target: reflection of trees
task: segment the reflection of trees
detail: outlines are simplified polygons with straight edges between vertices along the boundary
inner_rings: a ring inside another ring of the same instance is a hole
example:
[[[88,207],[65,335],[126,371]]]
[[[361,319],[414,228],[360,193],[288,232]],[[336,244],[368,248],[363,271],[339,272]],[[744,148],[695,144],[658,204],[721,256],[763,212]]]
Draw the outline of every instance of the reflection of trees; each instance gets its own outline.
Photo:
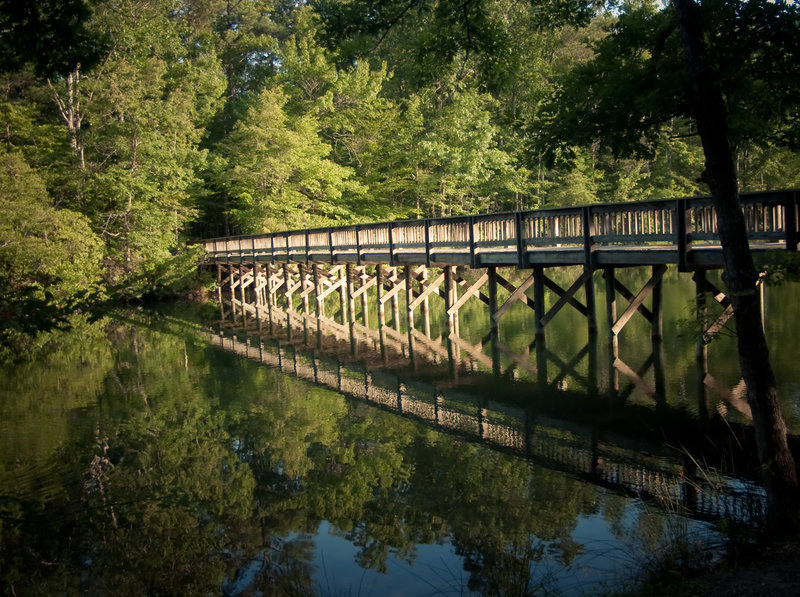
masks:
[[[65,472],[44,503],[36,502],[36,488],[22,489],[18,501],[0,500],[0,565],[5,586],[14,586],[18,593],[171,594],[213,594],[234,589],[239,581],[267,593],[311,594],[315,589],[314,537],[323,519],[357,548],[356,563],[364,568],[386,571],[390,557],[416,563],[416,545],[450,540],[464,560],[470,588],[485,594],[505,594],[543,582],[538,566],[546,556],[568,565],[583,547],[570,538],[579,515],[600,512],[595,488],[515,457],[435,431],[415,422],[309,385],[268,368],[207,349],[178,334],[164,334],[144,316],[127,324],[107,324],[97,334],[96,351],[84,345],[76,358],[58,367],[62,387],[74,387],[75,396],[92,395],[76,406],[91,407],[90,422],[70,432],[60,452],[50,448],[52,464]],[[80,359],[100,365],[100,374],[87,375],[80,394]],[[603,515],[621,521],[624,511],[609,504]],[[33,383],[16,405],[29,405],[36,387]]]

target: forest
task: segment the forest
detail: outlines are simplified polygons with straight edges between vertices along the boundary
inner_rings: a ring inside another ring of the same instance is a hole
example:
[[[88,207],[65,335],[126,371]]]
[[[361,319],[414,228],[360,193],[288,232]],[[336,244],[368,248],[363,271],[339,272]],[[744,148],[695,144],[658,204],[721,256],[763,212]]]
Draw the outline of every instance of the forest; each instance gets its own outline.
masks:
[[[19,355],[36,342],[34,332],[68,324],[70,317],[97,302],[187,292],[198,284],[196,267],[203,254],[193,243],[202,238],[374,221],[706,194],[703,150],[686,96],[689,84],[673,7],[648,0],[607,3],[573,0],[0,0],[0,214],[0,347]],[[778,0],[708,0],[701,5],[710,62],[725,101],[740,191],[800,187],[800,111],[796,66],[800,51],[800,12],[795,3]]]

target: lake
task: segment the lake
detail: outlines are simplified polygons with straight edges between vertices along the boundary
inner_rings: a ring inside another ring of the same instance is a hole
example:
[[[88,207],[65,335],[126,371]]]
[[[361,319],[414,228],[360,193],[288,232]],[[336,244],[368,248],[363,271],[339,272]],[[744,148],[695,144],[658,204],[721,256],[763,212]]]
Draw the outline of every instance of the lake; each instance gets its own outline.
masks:
[[[665,339],[653,346],[646,322],[633,322],[623,333],[618,356],[609,353],[600,312],[600,334],[592,342],[578,313],[562,312],[547,326],[547,344],[534,346],[532,317],[521,304],[503,318],[498,340],[487,338],[487,314],[480,303],[461,310],[460,338],[448,338],[435,312],[431,336],[363,329],[296,317],[291,332],[282,320],[244,331],[212,306],[182,305],[118,311],[94,321],[83,319],[43,348],[39,361],[5,367],[0,374],[0,577],[5,593],[21,595],[83,594],[98,595],[457,595],[602,594],[634,588],[644,569],[677,542],[698,559],[714,560],[725,546],[722,519],[755,525],[764,512],[746,410],[741,402],[733,333],[724,333],[710,344],[707,371],[695,362],[693,283],[671,271],[664,280]],[[794,314],[800,286],[787,284],[767,290],[766,324],[785,417],[793,435],[800,431],[800,372],[796,367],[800,326]]]

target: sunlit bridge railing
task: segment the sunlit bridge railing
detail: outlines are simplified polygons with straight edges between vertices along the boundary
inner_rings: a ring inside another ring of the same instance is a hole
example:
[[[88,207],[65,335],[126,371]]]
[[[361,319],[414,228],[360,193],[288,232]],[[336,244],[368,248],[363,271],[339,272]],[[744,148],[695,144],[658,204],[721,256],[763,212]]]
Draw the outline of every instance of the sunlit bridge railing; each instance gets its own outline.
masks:
[[[438,263],[479,267],[514,264],[522,268],[543,263],[550,265],[582,264],[595,267],[599,255],[625,262],[625,252],[648,251],[659,255],[660,263],[688,264],[693,250],[720,249],[717,215],[710,197],[698,197],[543,209],[532,211],[396,221],[205,240],[204,245],[211,258],[218,261],[260,260],[380,263],[434,264]],[[745,194],[741,195],[741,207],[751,246],[760,250],[777,249],[798,250],[798,190]]]

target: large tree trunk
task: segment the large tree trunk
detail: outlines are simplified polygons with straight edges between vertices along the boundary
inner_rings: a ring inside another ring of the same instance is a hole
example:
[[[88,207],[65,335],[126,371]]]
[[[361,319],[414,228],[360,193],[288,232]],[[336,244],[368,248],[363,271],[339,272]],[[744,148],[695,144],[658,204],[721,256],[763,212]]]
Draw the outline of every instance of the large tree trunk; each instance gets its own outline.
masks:
[[[696,121],[705,156],[704,181],[709,185],[715,208],[725,267],[724,277],[733,309],[737,332],[739,357],[742,376],[746,384],[748,401],[752,410],[759,460],[763,467],[772,519],[783,523],[799,521],[797,497],[798,482],[794,459],[787,444],[786,427],[779,404],[775,381],[760,315],[759,295],[756,287],[758,276],[748,244],[746,226],[738,195],[738,181],[728,134],[726,112],[721,90],[706,56],[701,11],[695,0],[672,0],[678,16],[682,42],[691,80],[691,89]]]

